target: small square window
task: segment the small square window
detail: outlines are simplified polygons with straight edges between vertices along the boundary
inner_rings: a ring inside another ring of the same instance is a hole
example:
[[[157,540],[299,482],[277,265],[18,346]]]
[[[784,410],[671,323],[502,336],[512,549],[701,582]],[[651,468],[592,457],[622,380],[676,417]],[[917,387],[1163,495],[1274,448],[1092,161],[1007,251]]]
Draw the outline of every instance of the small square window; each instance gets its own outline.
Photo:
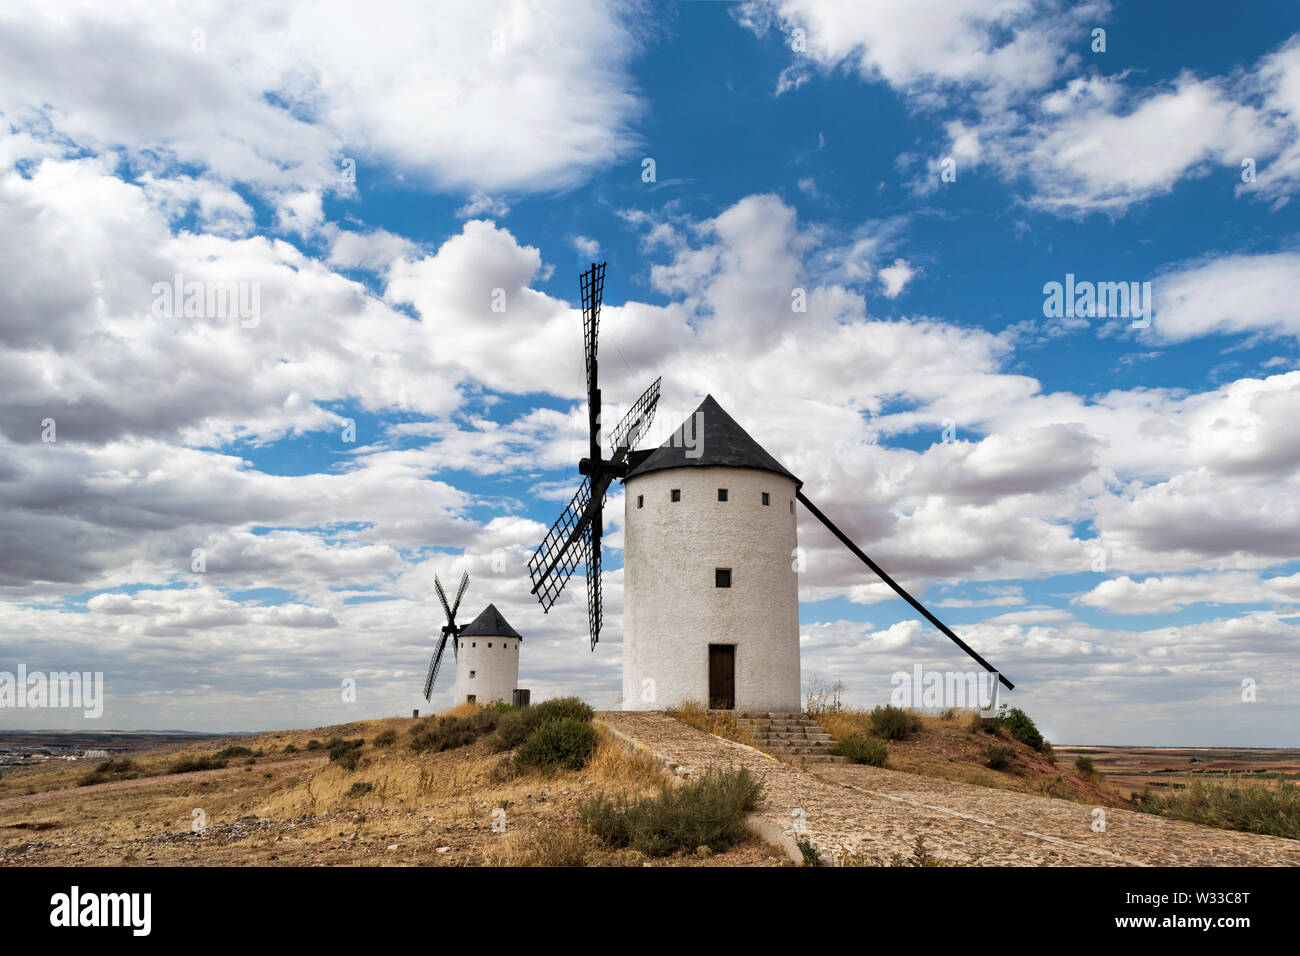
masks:
[[[761,495],[761,502],[763,506],[770,506],[770,494],[764,491]]]
[[[471,647],[475,647],[477,646],[476,642],[472,642],[471,645]]]
[[[681,493],[680,489],[671,489],[671,502],[680,502],[681,498]]]
[[[488,642],[487,647],[490,648],[493,646],[491,642]]]
[[[718,588],[731,588],[731,569],[719,568],[715,570],[715,586]]]
[[[472,679],[476,677],[476,672],[472,669],[469,674],[469,677]]]
[[[637,495],[637,508],[643,508],[644,504],[644,495]]]
[[[725,488],[718,488],[718,501],[722,502],[726,502],[728,499],[728,490]]]

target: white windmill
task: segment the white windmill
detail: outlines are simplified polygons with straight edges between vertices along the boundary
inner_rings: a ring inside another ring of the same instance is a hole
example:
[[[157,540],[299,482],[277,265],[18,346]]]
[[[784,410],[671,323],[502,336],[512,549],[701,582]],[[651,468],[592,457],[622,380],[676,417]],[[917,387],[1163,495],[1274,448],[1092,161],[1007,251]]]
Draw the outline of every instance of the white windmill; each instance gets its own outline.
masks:
[[[454,603],[449,603],[440,581],[435,574],[435,588],[448,622],[441,628],[441,637],[430,663],[423,691],[426,700],[430,700],[446,647],[451,642],[456,662],[456,675],[453,694],[453,706],[472,701],[485,705],[496,701],[511,702],[518,683],[518,668],[522,636],[512,628],[494,604],[490,604],[469,624],[457,625],[456,615],[467,588],[469,579],[468,573],[463,573]]]
[[[710,395],[659,449],[633,451],[653,420],[661,381],[655,380],[610,435],[611,457],[602,459],[599,430],[601,401],[598,385],[597,338],[605,265],[594,265],[580,276],[589,403],[590,453],[578,462],[584,482],[529,561],[532,589],[548,612],[579,563],[586,563],[590,642],[594,651],[602,621],[600,566],[604,498],[615,477],[625,481],[623,705],[626,710],[664,710],[689,700],[706,701],[714,709],[792,713],[801,710],[798,611],[796,500],[801,503],[884,582],[1009,689],[1015,686],[932,614],[849,539],[803,494],[802,483],[742,429]]]

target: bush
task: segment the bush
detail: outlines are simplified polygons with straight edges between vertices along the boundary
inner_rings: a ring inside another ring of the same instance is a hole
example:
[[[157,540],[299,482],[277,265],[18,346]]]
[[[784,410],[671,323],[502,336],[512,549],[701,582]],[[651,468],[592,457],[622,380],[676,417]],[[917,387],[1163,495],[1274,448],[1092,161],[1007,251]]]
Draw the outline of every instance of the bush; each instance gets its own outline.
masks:
[[[885,767],[888,751],[885,742],[877,738],[861,734],[853,734],[836,743],[831,750],[831,754],[847,757],[851,763]]]
[[[985,733],[994,736],[1005,736],[1005,731],[1002,724],[995,718],[986,718],[975,712],[971,717],[967,730],[972,734]]]
[[[294,744],[290,743],[284,747],[283,753],[290,754],[298,752],[298,748]]]
[[[725,851],[743,835],[745,815],[757,807],[763,787],[745,768],[723,770],[712,768],[703,776],[676,789],[664,782],[658,796],[630,804],[624,795],[613,801],[602,794],[580,805],[580,818],[584,826],[605,844],[615,847],[630,847],[652,857],[660,857],[679,852],[693,852],[703,845],[713,852]]]
[[[217,769],[225,769],[228,761],[211,756],[204,756],[196,758],[184,758],[174,763],[167,773],[178,774]]]
[[[82,776],[78,781],[78,786],[89,786],[113,781],[138,778],[143,775],[131,759],[125,758],[104,760],[95,766],[93,770]]]
[[[588,721],[569,716],[546,721],[520,746],[515,756],[515,763],[521,768],[535,768],[549,771],[559,769],[577,770],[584,767],[595,751],[598,738],[596,730]]]
[[[990,744],[985,751],[986,765],[990,768],[996,770],[1005,770],[1011,765],[1015,755],[1015,748],[999,744]]]
[[[1256,782],[1208,783],[1202,780],[1193,780],[1186,788],[1168,793],[1151,793],[1148,789],[1134,796],[1133,801],[1138,810],[1221,828],[1300,840],[1300,784],[1278,781],[1276,786]]]
[[[315,751],[325,749],[323,744],[318,739],[312,739],[307,744],[305,748],[308,751]]]
[[[576,697],[549,700],[529,707],[513,709],[501,716],[494,735],[488,742],[489,748],[495,753],[518,748],[545,723],[551,720],[566,718],[576,719],[582,722],[589,722],[594,715],[593,709]]]
[[[360,762],[361,754],[361,749],[364,745],[363,739],[358,738],[349,741],[336,737],[328,741],[328,753],[330,761],[336,763],[348,771],[354,771]]]
[[[1093,762],[1089,756],[1078,756],[1075,761],[1074,768],[1078,774],[1086,779],[1094,778],[1098,775]]]
[[[411,748],[417,751],[441,752],[446,750],[469,745],[496,729],[503,715],[493,709],[486,709],[465,717],[431,717],[417,725],[412,731]]]
[[[389,728],[381,732],[374,738],[372,742],[375,747],[387,747],[393,745],[397,739],[397,735],[394,729]]]
[[[1003,725],[1013,738],[1037,751],[1041,751],[1044,743],[1043,737],[1027,714],[1018,708],[1006,709],[1005,704],[998,714],[997,721]]]
[[[884,740],[901,741],[919,732],[922,726],[920,718],[910,711],[891,705],[874,707],[869,716],[870,724],[873,735]]]
[[[373,789],[373,785],[370,782],[358,781],[351,785],[346,794],[346,798],[360,798],[370,793]]]
[[[218,759],[227,759],[253,756],[253,751],[249,748],[237,745],[231,745],[217,752],[214,756]]]

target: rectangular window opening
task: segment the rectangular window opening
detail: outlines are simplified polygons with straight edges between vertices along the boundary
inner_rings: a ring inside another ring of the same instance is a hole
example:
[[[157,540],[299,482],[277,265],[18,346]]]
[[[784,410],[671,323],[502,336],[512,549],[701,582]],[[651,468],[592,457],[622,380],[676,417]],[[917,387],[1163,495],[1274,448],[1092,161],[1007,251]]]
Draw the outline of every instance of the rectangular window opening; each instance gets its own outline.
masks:
[[[719,568],[715,570],[715,586],[718,588],[731,588],[731,569],[725,568]]]

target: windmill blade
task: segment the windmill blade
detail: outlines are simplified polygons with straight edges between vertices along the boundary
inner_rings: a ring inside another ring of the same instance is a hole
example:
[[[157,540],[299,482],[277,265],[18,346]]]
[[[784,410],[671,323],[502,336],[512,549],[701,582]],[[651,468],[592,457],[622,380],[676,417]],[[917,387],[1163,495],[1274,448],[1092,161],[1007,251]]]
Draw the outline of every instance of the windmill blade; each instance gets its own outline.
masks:
[[[431,699],[431,695],[437,676],[443,654],[451,632],[444,630],[438,646],[431,660],[424,687],[423,695],[427,701]]]
[[[599,638],[603,614],[601,592],[601,552],[598,544],[593,544],[589,541],[586,551],[587,579],[587,598],[590,639],[590,645],[593,652]]]
[[[435,573],[435,589],[446,615],[448,624],[452,622],[453,613],[451,609],[440,581]]]
[[[580,487],[528,562],[530,576],[533,582],[532,593],[536,594],[544,609],[548,612],[584,555],[576,545],[586,537],[585,533],[594,515],[592,488],[589,477],[584,479]],[[595,499],[598,504],[603,494]]]
[[[456,597],[449,614],[454,624],[454,619],[467,588],[469,581],[469,577],[468,572],[463,572],[462,578],[457,593]]]
[[[859,548],[814,505],[802,492],[797,490],[796,495],[799,501],[884,582],[936,627],[953,641],[972,658],[991,673],[997,674],[1000,682],[1009,690],[1014,689],[1014,684],[1009,680],[938,619]]]
[[[661,378],[657,378],[636,402],[611,433],[611,446],[616,457],[619,450],[630,450],[635,447],[652,423],[660,393]]]
[[[588,387],[590,391],[592,384],[592,370],[596,355],[598,335],[599,314],[602,301],[606,263],[597,264],[593,263],[590,269],[580,274],[580,290],[583,314],[584,340]]]

